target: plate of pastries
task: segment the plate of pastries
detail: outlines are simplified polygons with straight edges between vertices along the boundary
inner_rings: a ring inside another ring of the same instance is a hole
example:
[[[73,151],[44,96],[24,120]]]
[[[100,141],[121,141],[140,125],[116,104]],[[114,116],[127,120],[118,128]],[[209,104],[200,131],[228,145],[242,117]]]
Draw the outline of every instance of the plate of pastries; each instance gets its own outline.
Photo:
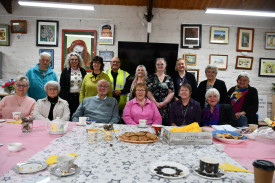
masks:
[[[158,137],[150,132],[146,131],[140,131],[138,132],[126,132],[118,137],[121,141],[133,143],[151,143],[156,142],[160,139]]]
[[[247,138],[243,135],[239,133],[231,131],[219,130],[215,131],[213,131],[213,136],[218,140],[225,143],[232,144],[238,144],[244,142]]]

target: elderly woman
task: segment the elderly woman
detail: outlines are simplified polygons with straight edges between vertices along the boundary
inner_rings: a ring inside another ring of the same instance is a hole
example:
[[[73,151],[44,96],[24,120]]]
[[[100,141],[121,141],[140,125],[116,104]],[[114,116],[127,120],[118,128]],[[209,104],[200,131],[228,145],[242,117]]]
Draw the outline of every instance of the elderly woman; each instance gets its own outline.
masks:
[[[103,58],[98,56],[95,56],[91,62],[90,65],[92,72],[87,74],[84,78],[81,89],[80,94],[80,99],[79,97],[80,103],[84,98],[88,97],[95,96],[97,95],[97,84],[100,80],[104,79],[108,81],[111,87],[111,82],[109,76],[103,72],[104,68]],[[110,97],[112,97],[112,88],[110,87],[107,95]]]
[[[197,83],[196,79],[195,79],[194,75],[186,71],[186,64],[184,59],[183,58],[179,58],[176,62],[175,70],[177,71],[173,76],[172,75],[173,79],[175,91],[174,99],[177,100],[181,99],[178,92],[180,88],[180,86],[184,84],[185,83],[187,83],[191,85],[192,90],[191,94],[192,93],[191,97],[194,99],[196,99]]]
[[[201,82],[200,83],[197,92],[197,100],[200,104],[202,109],[203,109],[207,106],[207,102],[205,100],[205,94],[208,90],[212,88],[216,88],[219,91],[220,95],[220,103],[225,103],[230,104],[230,102],[229,98],[227,94],[227,89],[224,81],[220,80],[216,78],[218,71],[218,70],[217,66],[208,64],[205,69],[205,73],[207,78],[208,79]]]
[[[68,121],[70,117],[70,113],[69,106],[66,100],[61,99],[58,95],[58,94],[60,90],[60,85],[55,81],[50,81],[45,84],[44,89],[48,96],[45,98],[38,100],[34,110],[34,118],[37,120],[53,120],[57,118],[58,117],[63,120]]]
[[[139,120],[142,119],[147,120],[147,125],[152,124],[162,124],[162,119],[160,114],[156,106],[153,102],[146,98],[147,90],[147,88],[145,84],[141,83],[137,83],[133,91],[134,92],[136,97],[128,102],[127,103],[124,109],[123,115],[123,119],[126,124],[131,125],[135,125],[139,124]]]
[[[211,89],[210,89],[206,92],[205,97],[208,104],[207,107],[203,110],[202,121],[202,125],[206,126],[217,125],[221,125],[228,124],[232,126],[237,126],[237,121],[235,116],[233,112],[232,106],[229,104],[221,104],[219,103],[220,97],[219,91],[217,89],[213,88]]]
[[[82,83],[83,79],[86,74],[86,70],[84,69],[84,65],[83,60],[79,54],[74,52],[68,54],[66,59],[65,61],[64,68],[61,74],[60,79],[60,85],[61,89],[59,95],[62,99],[66,100],[69,104],[70,112],[70,120],[72,115],[76,110],[79,104],[79,97]]]
[[[0,118],[8,119],[12,119],[13,117],[12,111],[13,112],[21,112],[21,116],[22,118],[27,117],[32,117],[36,101],[34,99],[26,96],[29,86],[29,81],[27,77],[25,76],[20,76],[15,82],[15,95],[10,95],[3,98],[0,103]]]
[[[192,88],[190,84],[186,83],[185,83],[180,86],[179,91],[180,92],[178,92],[182,100],[178,100],[172,104],[170,111],[169,119],[171,127],[172,126],[182,126],[190,124],[194,122],[198,122],[200,125],[201,117],[201,108],[199,103],[193,99],[191,98],[192,92]]]
[[[130,96],[129,98],[130,100],[134,98],[135,96],[135,92],[133,91],[137,83],[142,83],[146,84],[147,78],[148,78],[147,75],[147,71],[145,66],[143,65],[138,65],[136,69],[135,76],[135,77],[132,83],[130,90]]]
[[[238,121],[238,126],[247,126],[247,124],[258,124],[258,120],[256,114],[258,110],[258,93],[256,88],[250,86],[249,83],[250,81],[247,73],[245,72],[241,72],[243,73],[240,73],[237,79],[237,85],[229,89],[228,94],[230,97],[231,103],[233,106],[233,110],[236,117]]]
[[[164,74],[166,73],[166,68],[167,64],[164,58],[157,58],[156,61],[156,70],[157,72],[149,76],[147,82],[148,91],[147,95],[150,100],[155,103],[162,117],[162,121],[163,125],[169,125],[168,118],[170,105],[169,105],[174,96],[174,86],[172,78],[168,75]]]

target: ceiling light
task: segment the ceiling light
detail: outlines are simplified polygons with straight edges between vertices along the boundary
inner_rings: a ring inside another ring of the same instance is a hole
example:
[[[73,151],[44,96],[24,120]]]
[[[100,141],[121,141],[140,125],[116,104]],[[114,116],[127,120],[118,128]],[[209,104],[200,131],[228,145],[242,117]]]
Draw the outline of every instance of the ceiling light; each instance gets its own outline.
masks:
[[[275,12],[269,12],[259,11],[243,10],[237,10],[231,9],[233,10],[227,9],[219,9],[211,8],[207,8],[205,13],[216,14],[220,14],[233,15],[237,15],[252,16],[269,17],[275,17]]]
[[[55,8],[70,9],[87,10],[94,10],[94,6],[92,5],[86,4],[82,4],[64,3],[49,2],[37,1],[31,1],[19,0],[18,3],[22,6],[31,6],[40,7]]]

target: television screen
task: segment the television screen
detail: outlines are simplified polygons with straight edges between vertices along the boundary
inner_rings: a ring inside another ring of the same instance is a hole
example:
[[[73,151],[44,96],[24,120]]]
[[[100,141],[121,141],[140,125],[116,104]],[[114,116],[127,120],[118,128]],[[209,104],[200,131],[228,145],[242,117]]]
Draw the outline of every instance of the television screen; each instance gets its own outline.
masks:
[[[158,58],[165,58],[166,62],[167,62],[167,66],[166,70],[168,75],[172,75],[175,71],[175,65],[176,61],[178,58],[178,44],[158,43],[133,42],[125,42],[119,41],[118,44],[118,57],[120,58],[121,64],[121,69],[126,71],[130,73],[131,76],[134,76],[135,74],[136,67],[139,65],[143,65],[147,68],[148,75],[154,73],[155,73],[155,60]]]

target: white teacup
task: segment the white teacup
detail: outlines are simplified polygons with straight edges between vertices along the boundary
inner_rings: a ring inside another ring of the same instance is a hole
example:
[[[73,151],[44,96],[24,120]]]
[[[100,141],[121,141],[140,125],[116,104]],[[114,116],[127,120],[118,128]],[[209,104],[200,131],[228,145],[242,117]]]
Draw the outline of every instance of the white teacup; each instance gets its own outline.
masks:
[[[69,173],[71,168],[73,167],[74,163],[74,161],[75,157],[71,155],[60,155],[57,159],[57,165],[61,173]]]
[[[79,117],[79,124],[84,125],[86,124],[87,117]]]
[[[141,119],[139,121],[139,126],[142,127],[146,127],[147,123],[147,120]]]

